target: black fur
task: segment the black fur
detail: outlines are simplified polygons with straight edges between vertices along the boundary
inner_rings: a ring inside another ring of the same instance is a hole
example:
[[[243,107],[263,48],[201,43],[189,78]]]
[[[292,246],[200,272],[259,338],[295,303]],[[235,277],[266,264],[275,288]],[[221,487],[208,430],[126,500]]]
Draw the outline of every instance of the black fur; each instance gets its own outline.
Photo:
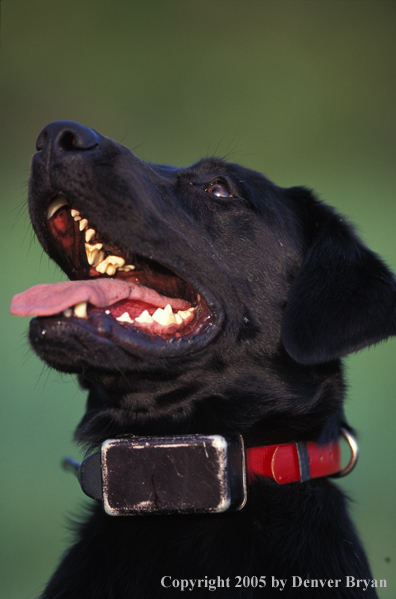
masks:
[[[216,159],[206,159],[186,169],[146,164],[122,146],[76,123],[62,122],[50,124],[40,135],[30,183],[30,208],[33,225],[44,248],[73,279],[80,276],[52,242],[44,219],[48,201],[61,191],[88,218],[90,223],[117,247],[166,267],[193,286],[205,299],[214,319],[201,336],[174,344],[149,341],[142,335],[113,334],[108,321],[81,323],[81,319],[37,318],[31,322],[30,342],[41,357],[60,371],[78,373],[82,384],[89,389],[87,411],[76,432],[76,440],[93,448],[108,438],[126,434],[165,435],[184,433],[242,433],[247,446],[305,440],[323,443],[336,438],[345,423],[342,406],[345,392],[340,357],[395,334],[396,283],[386,266],[363,245],[343,219],[304,188],[282,189],[257,172]],[[288,580],[281,597],[377,597],[375,589],[346,588],[344,578],[372,579],[366,557],[347,514],[344,497],[332,480],[322,479],[282,486],[260,477],[249,488],[247,505],[240,512],[211,515],[109,517],[97,505],[81,528],[75,545],[70,549],[43,594],[42,598],[145,599],[179,596],[179,590],[160,586],[163,575],[178,579],[230,579],[230,589],[184,591],[189,595],[234,598],[279,597],[279,589],[272,588],[271,577]],[[291,576],[307,579],[343,579],[338,588],[292,588]],[[267,576],[265,589],[235,588],[237,577]],[[228,187],[230,197],[217,197],[207,191],[215,180]]]

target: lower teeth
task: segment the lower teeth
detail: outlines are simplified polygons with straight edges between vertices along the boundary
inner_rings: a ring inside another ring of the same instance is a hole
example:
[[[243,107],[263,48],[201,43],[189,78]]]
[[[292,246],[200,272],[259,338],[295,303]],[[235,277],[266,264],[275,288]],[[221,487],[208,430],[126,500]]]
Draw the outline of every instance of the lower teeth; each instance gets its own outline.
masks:
[[[134,321],[126,311],[122,315],[115,318],[118,322],[128,324],[134,324],[134,323],[151,325],[155,323],[160,325],[166,327],[172,324],[180,325],[194,312],[194,308],[192,307],[187,310],[174,313],[169,303],[164,309],[160,308],[157,309],[151,317],[150,313],[145,309]],[[87,302],[80,302],[72,308],[68,308],[63,311],[63,315],[68,318],[69,318],[73,315],[78,318],[87,318]],[[111,311],[109,309],[105,310],[105,315],[111,315]]]
[[[78,317],[79,318],[86,318],[87,316],[87,302],[83,302],[76,304],[74,307],[74,315]]]

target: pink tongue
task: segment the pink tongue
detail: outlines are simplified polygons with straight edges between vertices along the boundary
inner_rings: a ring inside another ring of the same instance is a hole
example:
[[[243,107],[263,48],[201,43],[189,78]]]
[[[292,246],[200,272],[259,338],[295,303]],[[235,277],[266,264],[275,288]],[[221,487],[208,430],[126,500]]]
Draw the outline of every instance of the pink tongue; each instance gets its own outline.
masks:
[[[98,278],[98,279],[78,281],[68,281],[52,284],[43,284],[35,286],[13,297],[10,309],[11,314],[23,316],[48,316],[56,314],[81,302],[87,302],[99,308],[103,308],[125,299],[138,300],[163,308],[168,304],[176,310],[184,310],[190,307],[190,303],[184,300],[168,298],[147,287],[131,282],[121,280]]]

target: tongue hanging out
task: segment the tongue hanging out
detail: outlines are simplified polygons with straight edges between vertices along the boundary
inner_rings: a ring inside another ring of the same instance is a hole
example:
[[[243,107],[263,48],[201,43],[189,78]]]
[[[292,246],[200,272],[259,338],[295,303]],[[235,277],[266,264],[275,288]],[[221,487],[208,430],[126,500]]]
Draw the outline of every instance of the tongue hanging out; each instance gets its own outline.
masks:
[[[15,295],[12,301],[10,310],[11,314],[22,316],[50,316],[61,312],[78,304],[86,302],[98,308],[105,308],[123,300],[135,301],[149,304],[158,308],[164,308],[169,305],[176,310],[185,310],[190,307],[190,303],[183,299],[171,298],[166,297],[147,287],[128,281],[100,278],[91,280],[75,281],[68,281],[52,284],[44,284],[35,286],[22,293]]]

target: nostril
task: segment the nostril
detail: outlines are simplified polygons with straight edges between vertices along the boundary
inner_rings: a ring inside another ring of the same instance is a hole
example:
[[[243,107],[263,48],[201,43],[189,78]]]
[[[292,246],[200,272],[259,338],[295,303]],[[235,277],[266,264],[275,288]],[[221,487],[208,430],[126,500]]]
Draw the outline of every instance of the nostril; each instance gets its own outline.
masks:
[[[60,149],[66,151],[80,151],[91,150],[95,148],[99,145],[99,136],[92,129],[75,123],[73,127],[68,127],[58,133],[57,144]]]
[[[76,137],[74,133],[70,131],[65,131],[61,136],[59,140],[59,145],[61,149],[68,151],[72,151],[76,149]]]

